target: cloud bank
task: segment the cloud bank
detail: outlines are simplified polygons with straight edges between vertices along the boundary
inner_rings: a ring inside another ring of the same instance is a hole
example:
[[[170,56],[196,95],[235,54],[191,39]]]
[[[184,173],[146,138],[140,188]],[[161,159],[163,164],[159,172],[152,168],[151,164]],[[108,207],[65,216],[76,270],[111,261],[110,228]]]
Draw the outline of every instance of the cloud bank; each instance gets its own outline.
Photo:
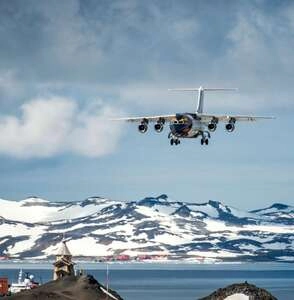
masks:
[[[2,139],[0,153],[11,153],[20,157],[30,157],[29,151],[35,155],[48,156],[69,151],[94,156],[115,149],[116,139],[112,138],[101,145],[96,145],[105,138],[103,134],[98,140],[91,137],[98,132],[114,131],[109,136],[119,136],[117,127],[100,122],[98,127],[91,111],[87,116],[79,110],[78,104],[69,104],[66,99],[75,98],[81,106],[84,99],[90,99],[97,95],[107,101],[108,108],[120,106],[131,115],[170,113],[181,111],[194,111],[196,107],[196,94],[167,93],[167,88],[192,86],[239,87],[239,93],[210,93],[204,106],[208,112],[269,115],[294,111],[293,93],[294,59],[292,53],[294,46],[293,34],[294,24],[294,4],[290,1],[220,1],[214,2],[180,1],[108,1],[78,0],[60,1],[13,0],[0,2],[0,40],[4,41],[0,49],[0,112],[8,116],[21,105],[23,115],[19,118],[11,116],[1,118]],[[60,95],[58,112],[44,124],[33,114],[33,108],[43,110],[42,105],[36,101],[26,101],[45,94]],[[50,134],[57,122],[60,126],[60,131]],[[42,123],[39,129],[34,129],[37,123]],[[13,149],[9,147],[13,144],[18,146]],[[82,143],[74,142],[83,139]],[[51,142],[46,143],[50,136]]]
[[[50,96],[52,97],[34,99],[22,105],[20,117],[8,115],[0,117],[0,153],[3,154],[20,158],[45,157],[50,157],[55,155],[69,152],[90,157],[97,157],[111,153],[117,146],[121,133],[121,128],[119,124],[109,121],[108,118],[112,115],[113,109],[98,102],[82,109],[72,100],[64,97]]]
[[[247,111],[255,109],[279,109],[294,110],[292,98],[294,91],[292,83],[294,61],[292,53],[293,46],[294,6],[291,1],[220,1],[214,2],[180,1],[109,1],[77,0],[61,1],[53,0],[49,2],[32,0],[24,1],[0,1],[0,38],[3,42],[0,51],[0,107],[6,109],[8,97],[11,103],[21,103],[45,90],[57,94],[67,96],[74,92],[88,96],[106,94],[111,96],[112,101],[128,105],[127,110],[131,111],[135,104],[139,111],[149,106],[162,112],[167,105],[173,110],[182,107],[166,93],[166,88],[195,85],[222,86],[235,86],[240,88],[240,96],[234,96],[226,102],[227,96],[216,96],[217,101],[212,101],[212,108],[228,110],[234,104],[234,110],[240,107]]]

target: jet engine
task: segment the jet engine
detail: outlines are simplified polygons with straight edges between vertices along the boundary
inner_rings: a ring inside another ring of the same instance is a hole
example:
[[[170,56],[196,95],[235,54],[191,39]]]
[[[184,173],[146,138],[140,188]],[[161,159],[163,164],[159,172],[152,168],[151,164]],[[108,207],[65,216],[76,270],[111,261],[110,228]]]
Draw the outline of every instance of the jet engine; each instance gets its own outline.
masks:
[[[155,131],[159,133],[163,131],[165,120],[162,118],[160,118],[154,126]]]
[[[235,128],[235,125],[232,123],[228,123],[228,125],[227,123],[225,127],[228,132],[233,132]]]
[[[235,129],[235,119],[230,119],[229,123],[227,123],[225,127],[228,132],[233,132]]]
[[[148,120],[143,120],[139,126],[138,127],[139,132],[144,133],[146,133],[148,129]]]
[[[217,128],[218,119],[214,117],[213,118],[207,126],[208,126],[208,130],[212,132],[214,132]]]
[[[209,131],[214,132],[216,130],[217,126],[218,125],[214,122],[212,122],[208,124],[208,127]]]
[[[156,123],[154,126],[155,131],[159,133],[162,132],[163,128],[163,124],[161,123]]]

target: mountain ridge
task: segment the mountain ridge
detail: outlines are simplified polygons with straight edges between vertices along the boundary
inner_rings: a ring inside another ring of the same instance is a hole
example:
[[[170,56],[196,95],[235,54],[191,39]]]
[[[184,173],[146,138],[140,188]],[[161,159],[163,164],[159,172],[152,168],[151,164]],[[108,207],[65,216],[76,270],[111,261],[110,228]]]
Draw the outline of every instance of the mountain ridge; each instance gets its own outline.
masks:
[[[188,202],[171,200],[165,193],[157,197],[148,197],[135,201],[125,202],[99,197],[89,197],[81,201],[53,202],[36,197],[32,197],[19,201],[12,201],[0,199],[0,254],[14,258],[27,259],[47,259],[53,257],[62,235],[66,234],[69,247],[75,256],[84,257],[100,257],[126,255],[132,257],[146,255],[154,257],[176,259],[186,259],[204,261],[294,261],[294,224],[293,220],[294,212],[294,207],[280,203],[276,203],[266,208],[248,211],[243,211],[214,200],[202,203]]]

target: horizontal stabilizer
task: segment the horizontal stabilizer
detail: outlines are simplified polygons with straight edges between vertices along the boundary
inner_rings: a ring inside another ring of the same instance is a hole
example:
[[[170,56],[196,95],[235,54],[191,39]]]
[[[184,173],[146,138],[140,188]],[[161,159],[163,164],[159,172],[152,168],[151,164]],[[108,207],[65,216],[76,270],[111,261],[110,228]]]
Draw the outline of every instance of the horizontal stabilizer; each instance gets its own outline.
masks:
[[[203,88],[203,90],[208,91],[238,91],[238,88]]]
[[[204,95],[205,91],[236,91],[239,89],[235,88],[206,88],[201,86],[198,88],[183,88],[169,89],[169,91],[191,91],[198,92],[198,102],[196,112],[199,113],[203,113],[204,103]]]
[[[201,88],[182,88],[168,89],[168,91],[197,91],[201,90],[206,91],[238,91],[238,88],[203,88],[199,87]]]

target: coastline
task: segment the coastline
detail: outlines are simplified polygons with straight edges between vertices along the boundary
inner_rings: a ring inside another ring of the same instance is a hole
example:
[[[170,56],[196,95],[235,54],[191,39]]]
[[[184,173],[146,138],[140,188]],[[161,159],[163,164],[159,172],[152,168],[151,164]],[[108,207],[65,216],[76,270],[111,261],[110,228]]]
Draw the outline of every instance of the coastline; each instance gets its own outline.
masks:
[[[149,270],[161,269],[164,270],[172,269],[185,270],[294,270],[294,264],[285,262],[239,262],[229,263],[225,262],[211,263],[198,263],[183,261],[159,261],[137,262],[98,262],[76,261],[77,266],[80,268],[90,270],[104,270],[107,264],[112,269]],[[53,261],[28,261],[23,260],[17,261],[0,262],[0,270],[3,269],[40,269],[51,270],[52,268]]]
[[[151,296],[146,294],[146,290],[151,291],[154,299],[166,300],[167,294],[170,300],[189,300],[205,296],[221,287],[225,287],[234,283],[248,282],[269,291],[279,299],[292,300],[294,277],[294,264],[271,263],[231,264],[209,264],[165,263],[147,263],[138,262],[134,263],[108,263],[110,287],[119,293],[125,300],[134,300],[138,299],[149,300]],[[27,272],[34,274],[36,279],[43,283],[52,280],[53,272],[50,262],[42,263],[15,262],[11,263],[0,264],[1,273],[14,282],[20,268]],[[86,273],[94,276],[100,283],[105,284],[107,281],[107,265],[104,263],[85,263],[79,262],[76,268],[82,268]],[[183,290],[186,292],[183,296]],[[173,291],[169,294],[167,291]]]

